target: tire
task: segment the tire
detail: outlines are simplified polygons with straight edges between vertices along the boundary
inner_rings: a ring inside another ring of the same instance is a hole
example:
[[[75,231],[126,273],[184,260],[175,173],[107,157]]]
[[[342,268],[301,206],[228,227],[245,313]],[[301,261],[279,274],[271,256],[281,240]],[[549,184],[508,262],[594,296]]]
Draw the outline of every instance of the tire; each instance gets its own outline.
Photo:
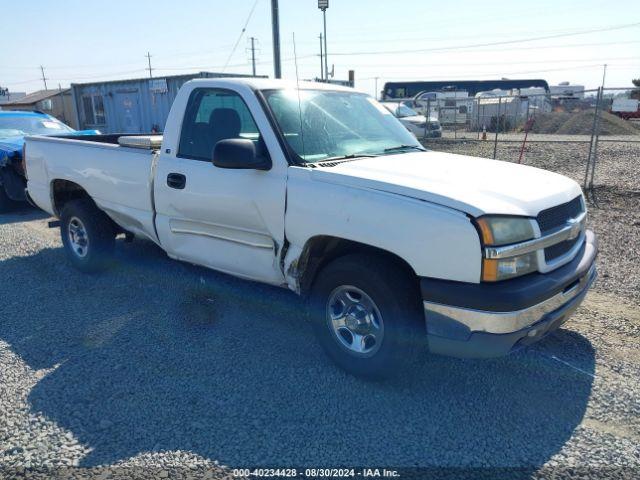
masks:
[[[10,212],[16,208],[17,203],[10,199],[6,193],[4,185],[0,184],[0,213],[6,213]]]
[[[63,206],[60,218],[61,222],[60,229],[62,241],[67,255],[74,267],[83,272],[91,273],[106,269],[112,262],[116,236],[111,219],[89,199],[71,200]]]
[[[335,260],[320,271],[311,289],[309,309],[313,327],[318,339],[328,356],[341,368],[354,375],[374,380],[394,376],[407,368],[425,343],[426,335],[417,286],[411,276],[385,257],[366,254],[350,254]],[[345,308],[353,300],[357,301]],[[331,315],[338,320],[333,321]]]

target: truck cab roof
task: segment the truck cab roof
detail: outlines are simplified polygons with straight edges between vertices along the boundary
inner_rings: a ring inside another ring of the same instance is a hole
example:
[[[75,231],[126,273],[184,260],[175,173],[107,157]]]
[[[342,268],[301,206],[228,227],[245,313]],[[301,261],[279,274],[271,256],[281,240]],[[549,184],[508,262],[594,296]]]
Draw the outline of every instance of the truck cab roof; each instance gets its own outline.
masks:
[[[206,86],[227,86],[237,88],[238,84],[245,85],[253,90],[288,89],[311,89],[336,91],[355,92],[353,88],[337,85],[318,82],[302,81],[298,82],[290,80],[261,78],[245,77],[225,77],[223,78],[202,78],[190,80],[187,84],[192,84]]]

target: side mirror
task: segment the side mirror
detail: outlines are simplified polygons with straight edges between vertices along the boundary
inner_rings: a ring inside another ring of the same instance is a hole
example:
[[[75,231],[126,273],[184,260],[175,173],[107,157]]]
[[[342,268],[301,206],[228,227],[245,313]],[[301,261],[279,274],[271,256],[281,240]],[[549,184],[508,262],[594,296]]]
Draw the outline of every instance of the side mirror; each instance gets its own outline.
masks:
[[[217,142],[214,148],[212,162],[216,167],[230,169],[243,169],[270,170],[272,165],[270,157],[257,154],[254,142],[248,139],[226,139]]]

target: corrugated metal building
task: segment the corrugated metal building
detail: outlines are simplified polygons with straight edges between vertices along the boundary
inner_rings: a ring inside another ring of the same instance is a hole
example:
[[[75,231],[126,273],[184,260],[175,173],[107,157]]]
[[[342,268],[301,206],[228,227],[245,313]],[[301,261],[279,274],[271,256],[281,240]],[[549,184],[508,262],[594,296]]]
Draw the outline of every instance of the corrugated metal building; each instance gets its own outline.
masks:
[[[180,87],[186,82],[195,78],[232,77],[246,77],[251,75],[230,74],[201,72],[196,74],[169,76],[163,77],[112,81],[71,85],[77,121],[80,129],[98,129],[103,133],[139,133],[162,132],[172,104]]]

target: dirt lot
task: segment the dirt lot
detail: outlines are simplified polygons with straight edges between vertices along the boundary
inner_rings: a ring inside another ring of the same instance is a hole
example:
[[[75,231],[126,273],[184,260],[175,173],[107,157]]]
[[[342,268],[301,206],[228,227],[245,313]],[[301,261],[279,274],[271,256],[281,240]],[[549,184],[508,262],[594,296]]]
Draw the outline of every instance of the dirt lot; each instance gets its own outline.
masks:
[[[302,303],[291,293],[169,260],[159,249],[145,242],[117,243],[117,263],[106,273],[92,277],[75,272],[65,260],[57,230],[47,229],[47,216],[29,209],[0,217],[0,277],[3,281],[0,329],[0,477],[102,476],[144,478],[230,477],[235,466],[307,467],[332,466],[408,468],[419,478],[434,473],[460,479],[468,471],[491,478],[555,477],[560,478],[639,478],[640,472],[640,180],[637,167],[640,145],[609,144],[603,145],[589,221],[600,238],[599,280],[576,315],[560,330],[533,347],[499,360],[469,361],[424,355],[405,376],[387,383],[366,383],[343,373],[323,356],[302,316]],[[583,179],[582,147],[571,144],[542,144],[530,147],[524,162]],[[435,149],[490,156],[492,144],[438,142],[429,145]],[[500,145],[500,159],[514,159],[519,146]],[[461,467],[477,470],[418,470],[414,468]]]

